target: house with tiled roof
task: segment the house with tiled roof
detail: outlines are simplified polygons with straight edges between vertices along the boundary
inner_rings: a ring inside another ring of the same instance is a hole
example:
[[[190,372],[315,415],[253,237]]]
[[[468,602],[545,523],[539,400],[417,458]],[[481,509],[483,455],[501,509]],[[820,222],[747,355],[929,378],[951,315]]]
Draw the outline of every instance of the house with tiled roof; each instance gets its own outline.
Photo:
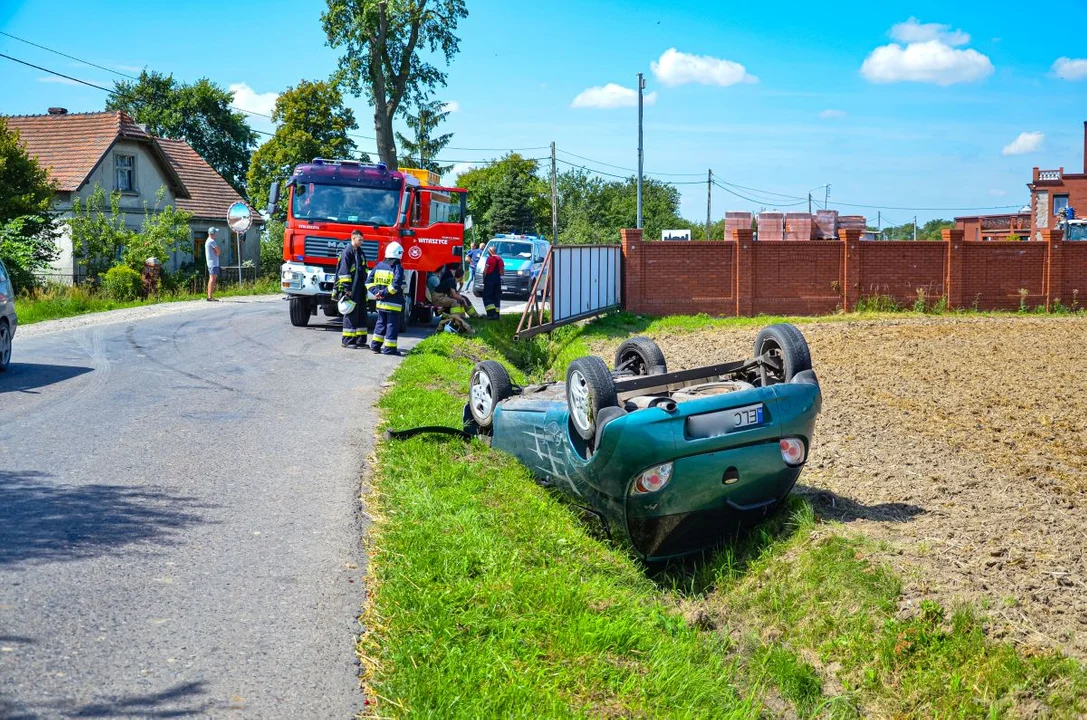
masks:
[[[62,108],[51,108],[49,114],[29,116],[5,116],[6,125],[17,132],[29,155],[36,157],[57,184],[58,190],[55,207],[61,218],[71,217],[74,200],[88,198],[99,185],[108,193],[120,191],[120,207],[128,227],[138,231],[142,226],[146,207],[155,210],[157,194],[163,189],[162,206],[170,205],[191,213],[192,254],[175,253],[167,261],[167,269],[174,270],[188,263],[204,264],[203,247],[209,228],[216,227],[222,248],[221,262],[225,269],[237,263],[234,237],[226,224],[226,213],[231,204],[244,200],[186,141],[154,137],[124,112],[69,113]],[[253,227],[241,238],[241,261],[258,262],[261,218],[255,210]],[[70,236],[66,232],[58,239],[62,256],[54,264],[55,274],[76,279],[77,269],[73,260]]]

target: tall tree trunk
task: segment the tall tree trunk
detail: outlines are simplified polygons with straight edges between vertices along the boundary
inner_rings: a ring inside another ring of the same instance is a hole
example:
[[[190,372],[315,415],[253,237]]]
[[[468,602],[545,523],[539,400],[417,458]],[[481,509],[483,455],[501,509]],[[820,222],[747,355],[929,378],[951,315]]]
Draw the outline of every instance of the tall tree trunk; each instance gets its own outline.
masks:
[[[377,149],[380,161],[392,170],[397,169],[397,153],[391,115],[387,112],[385,107],[375,107],[375,125]],[[385,106],[385,102],[377,102],[374,106]]]

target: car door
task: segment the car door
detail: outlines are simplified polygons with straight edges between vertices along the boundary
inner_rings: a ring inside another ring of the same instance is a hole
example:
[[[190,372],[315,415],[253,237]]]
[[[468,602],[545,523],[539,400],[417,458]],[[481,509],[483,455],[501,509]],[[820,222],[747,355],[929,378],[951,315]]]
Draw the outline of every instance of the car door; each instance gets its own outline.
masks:
[[[0,262],[0,317],[7,318],[13,331],[15,323],[14,292],[11,280],[6,268],[2,262]]]

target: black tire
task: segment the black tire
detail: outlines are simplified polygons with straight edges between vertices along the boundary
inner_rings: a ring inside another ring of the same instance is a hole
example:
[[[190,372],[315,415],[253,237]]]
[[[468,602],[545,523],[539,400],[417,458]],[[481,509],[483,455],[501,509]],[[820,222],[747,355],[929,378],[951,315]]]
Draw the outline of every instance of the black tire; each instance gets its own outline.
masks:
[[[5,372],[9,365],[12,353],[12,344],[13,340],[8,321],[6,319],[0,319],[0,372]]]
[[[289,300],[289,309],[291,324],[296,327],[305,327],[308,325],[311,313],[311,305],[308,297],[297,296],[291,296]]]
[[[433,321],[434,315],[432,307],[420,306],[414,310],[413,317],[413,321],[415,324],[428,325]]]
[[[659,346],[650,338],[642,336],[636,336],[624,341],[615,352],[615,370],[623,369],[632,371],[638,376],[667,374],[666,360],[663,353]],[[626,363],[627,367],[623,368]]]
[[[409,284],[407,297],[405,297],[399,320],[401,329],[405,329],[413,324],[415,303],[416,283],[416,276],[413,275]]]
[[[476,289],[473,288],[472,293],[476,298],[482,298],[483,294],[482,290]]]
[[[495,361],[487,360],[479,363],[475,366],[470,378],[469,393],[469,409],[473,419],[481,428],[490,428],[493,421],[494,411],[498,403],[513,395],[513,386],[506,367]]]
[[[753,352],[756,358],[766,352],[779,359],[783,366],[783,373],[767,373],[766,384],[789,382],[797,374],[812,368],[810,350],[806,341],[801,332],[793,325],[784,323],[767,326],[759,332],[754,343]]]
[[[598,414],[602,408],[618,405],[616,390],[613,377],[603,360],[595,356],[586,356],[574,360],[569,366],[566,378],[566,392],[568,408],[572,424],[576,432],[585,440],[591,440],[595,437]]]

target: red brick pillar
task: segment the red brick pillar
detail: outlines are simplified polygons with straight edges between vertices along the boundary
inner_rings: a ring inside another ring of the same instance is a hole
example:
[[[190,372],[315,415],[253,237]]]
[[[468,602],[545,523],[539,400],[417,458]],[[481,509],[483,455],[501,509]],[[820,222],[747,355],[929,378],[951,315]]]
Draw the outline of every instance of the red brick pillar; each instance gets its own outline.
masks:
[[[964,231],[957,229],[943,229],[942,234],[943,241],[947,244],[947,260],[946,264],[945,293],[948,309],[960,309],[963,305],[964,276],[963,259],[963,253]]]
[[[840,291],[843,311],[849,312],[855,309],[859,299],[862,285],[860,274],[860,242],[864,231],[856,228],[849,228],[840,230],[842,245],[842,252],[840,280],[841,286]]]
[[[1054,304],[1062,301],[1063,287],[1063,232],[1059,229],[1046,229],[1040,231],[1043,240],[1047,245],[1044,283],[1046,299],[1046,310],[1051,312]]]
[[[735,281],[736,316],[753,316],[754,282],[754,232],[749,228],[735,228],[732,233],[735,244],[734,257]]]
[[[622,274],[621,293],[621,300],[623,308],[630,312],[637,313],[642,311],[643,300],[644,252],[642,248],[642,229],[621,229]]]

